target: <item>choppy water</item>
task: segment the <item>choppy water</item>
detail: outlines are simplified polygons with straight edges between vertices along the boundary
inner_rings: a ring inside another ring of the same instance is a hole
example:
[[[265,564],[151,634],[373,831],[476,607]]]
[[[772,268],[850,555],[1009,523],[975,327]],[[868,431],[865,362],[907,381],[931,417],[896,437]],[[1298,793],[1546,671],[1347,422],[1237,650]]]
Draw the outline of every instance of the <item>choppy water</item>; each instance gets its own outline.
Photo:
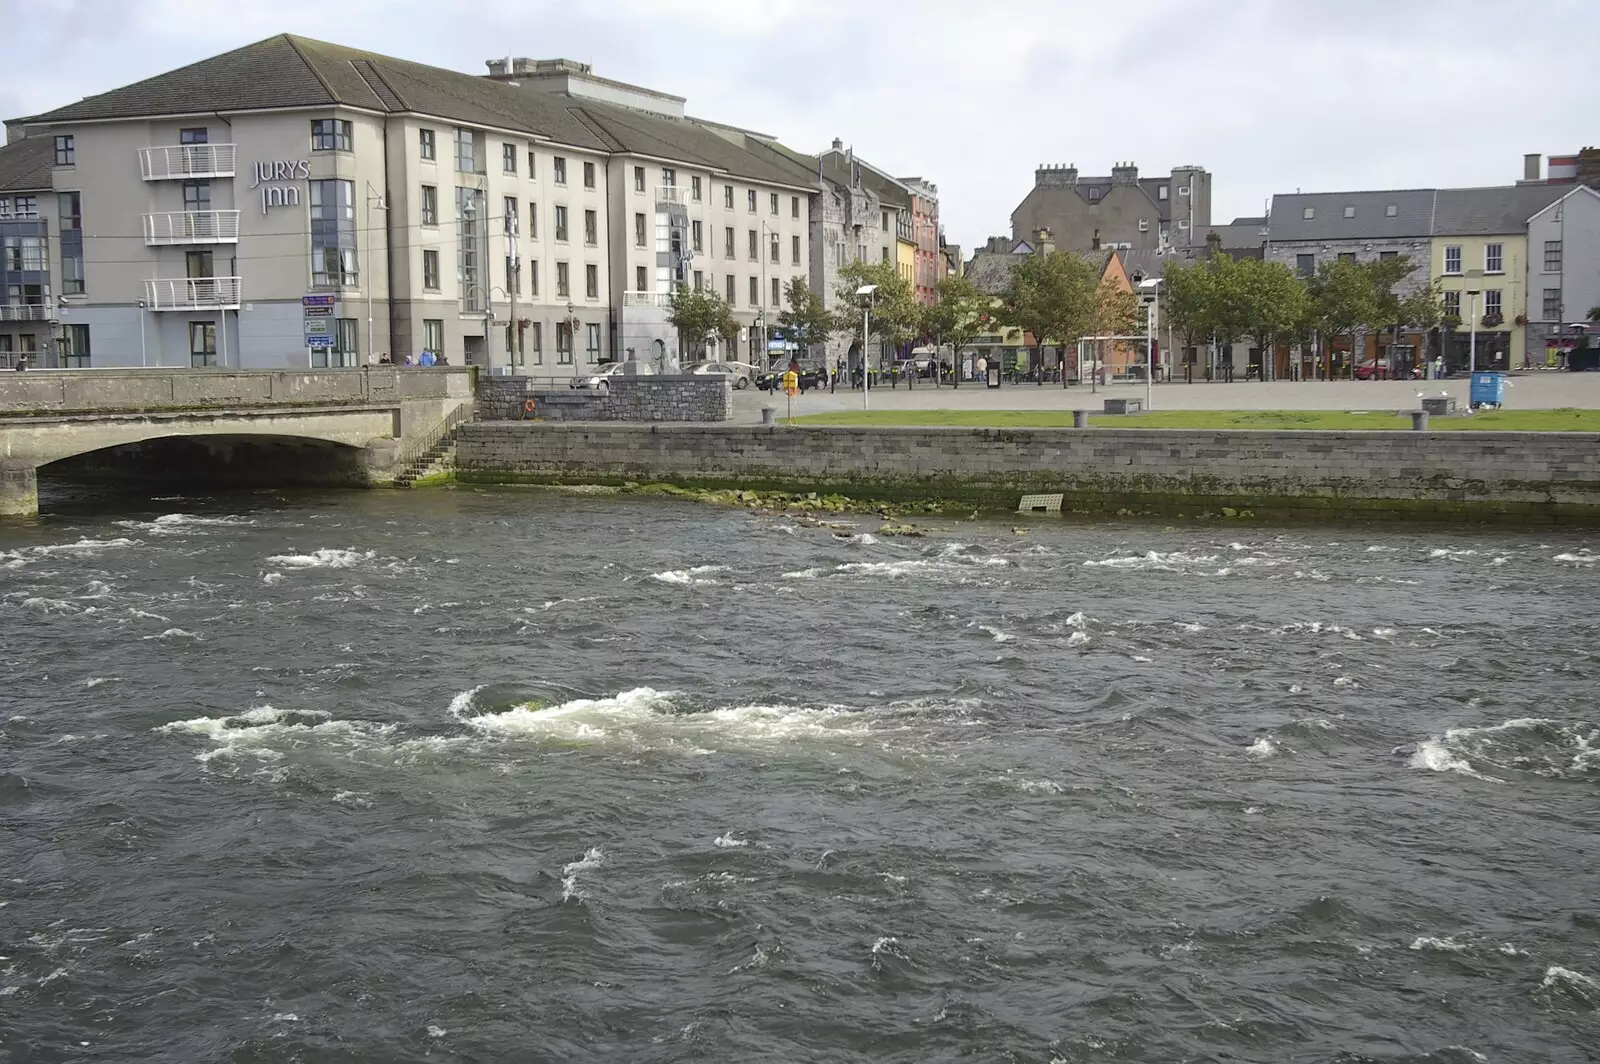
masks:
[[[948,522],[923,541],[876,538],[668,501],[464,491],[158,501],[149,510],[0,527],[0,1060],[235,1061],[1584,1061],[1600,1046],[1600,708],[1595,707],[1600,559],[1579,535],[1127,526]]]

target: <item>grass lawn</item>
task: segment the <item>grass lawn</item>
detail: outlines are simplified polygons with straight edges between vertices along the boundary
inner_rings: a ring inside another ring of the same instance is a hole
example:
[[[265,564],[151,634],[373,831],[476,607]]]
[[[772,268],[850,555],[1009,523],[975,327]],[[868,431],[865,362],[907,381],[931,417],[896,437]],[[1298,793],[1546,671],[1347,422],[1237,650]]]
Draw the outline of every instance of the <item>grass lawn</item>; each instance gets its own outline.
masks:
[[[1386,412],[1284,411],[1160,411],[1141,415],[1091,416],[1090,425],[1099,428],[1375,430],[1409,430],[1411,418]],[[1072,411],[1000,410],[890,411],[844,411],[796,417],[796,425],[959,426],[964,427],[1072,427]],[[1551,410],[1503,410],[1431,419],[1430,430],[1475,430],[1600,432],[1600,411],[1564,408]]]

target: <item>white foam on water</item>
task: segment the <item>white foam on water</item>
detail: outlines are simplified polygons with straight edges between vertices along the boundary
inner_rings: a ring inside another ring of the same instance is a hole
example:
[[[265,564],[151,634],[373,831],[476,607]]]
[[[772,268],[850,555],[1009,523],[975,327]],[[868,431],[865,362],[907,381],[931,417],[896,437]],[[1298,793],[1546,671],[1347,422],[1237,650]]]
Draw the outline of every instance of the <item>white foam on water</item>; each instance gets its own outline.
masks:
[[[113,592],[111,586],[99,580],[93,580],[76,597],[83,599],[95,599],[109,597]]]
[[[145,636],[144,639],[168,641],[176,639],[190,639],[201,640],[200,636],[195,633],[176,627],[171,627],[157,635]]]
[[[273,1020],[277,1022],[299,1022],[300,1018],[295,1013],[278,1013],[273,1016]]]
[[[1418,744],[1411,766],[1452,772],[1501,783],[1506,780],[1481,773],[1476,766],[1484,763],[1504,772],[1527,772],[1551,778],[1586,777],[1600,768],[1600,727],[1586,722],[1565,723],[1547,718],[1516,718],[1491,726],[1454,728]]]
[[[1384,553],[1396,551],[1398,548],[1388,546],[1375,545],[1366,547],[1366,553]]]
[[[45,613],[75,613],[84,612],[84,610],[72,603],[57,599],[39,596],[34,596],[22,599],[21,606],[25,608],[35,609]]]
[[[1070,615],[1063,623],[1069,627],[1080,629],[1085,628],[1089,620],[1083,612],[1077,611]]]
[[[237,517],[204,517],[179,513],[162,515],[150,521],[122,520],[115,522],[118,526],[150,534],[167,535],[191,533],[199,530],[218,527],[249,526],[255,524],[253,520]]]
[[[1274,756],[1278,751],[1278,747],[1265,736],[1258,738],[1246,748],[1246,753],[1253,758],[1264,759]]]
[[[852,535],[837,537],[858,545],[866,546],[879,544],[880,540],[871,533],[859,533]]]
[[[1154,660],[1146,656],[1138,655],[1132,655],[1131,660],[1140,663],[1152,663]]]
[[[768,962],[770,955],[759,943],[754,948],[753,955],[748,961],[730,968],[727,974],[731,975],[746,970],[764,968]]]
[[[744,848],[750,845],[749,840],[739,838],[730,833],[716,837],[713,841],[713,845],[720,849],[739,848]]]
[[[26,548],[19,553],[25,556],[50,556],[62,554],[71,555],[93,555],[109,549],[125,548],[138,545],[138,541],[128,538],[118,538],[102,540],[94,540],[83,538],[75,542],[51,545],[42,545]]]
[[[1429,559],[1447,559],[1459,561],[1477,555],[1479,551],[1472,549],[1461,549],[1437,548],[1430,551]]]
[[[344,790],[340,790],[333,796],[332,801],[337,804],[346,805],[361,808],[367,808],[372,805],[371,801],[365,796],[365,792],[359,792]]]
[[[816,579],[822,575],[823,570],[816,568],[809,568],[807,569],[782,573],[782,578],[788,580],[811,579]]]
[[[1470,947],[1469,943],[1459,941],[1452,936],[1437,937],[1431,936],[1419,936],[1412,941],[1408,948],[1414,951],[1433,951],[1458,953],[1467,951]]]
[[[1497,949],[1498,952],[1510,956],[1528,956],[1527,952],[1510,943],[1502,943]]]
[[[590,847],[580,859],[569,863],[562,867],[563,902],[576,899],[581,902],[587,895],[576,885],[580,873],[599,868],[604,860],[604,855],[600,847]]]
[[[1189,622],[1173,622],[1174,626],[1180,630],[1187,633],[1199,633],[1207,630],[1206,626],[1197,623]]]
[[[441,1027],[429,1024],[426,1028],[426,1032],[430,1038],[442,1038],[446,1036],[447,1030]]]
[[[284,574],[279,572],[267,572],[262,574],[261,578],[263,583],[270,586],[281,583],[284,578]]]
[[[1064,793],[1065,789],[1062,785],[1051,780],[1011,779],[1007,778],[1004,782],[1022,792],[1027,794],[1056,795]]]
[[[1372,630],[1372,635],[1376,638],[1387,640],[1393,638],[1398,634],[1395,628],[1380,627]]]
[[[320,548],[308,554],[287,554],[270,556],[265,560],[270,564],[298,569],[321,568],[350,568],[375,557],[375,551],[362,552],[354,549]]]
[[[977,625],[978,629],[988,634],[992,637],[992,641],[998,643],[1005,643],[1014,641],[1015,637],[1003,631],[997,627],[989,625]]]
[[[708,574],[728,571],[730,567],[723,565],[704,565],[682,570],[671,570],[650,574],[650,578],[663,583],[687,586],[692,585],[715,584],[715,580],[701,579]]]
[[[1080,646],[1088,643],[1091,637],[1087,632],[1081,631],[1074,631],[1067,639],[1067,647],[1073,647]]]
[[[1474,770],[1471,763],[1450,747],[1446,740],[1425,740],[1418,744],[1408,763],[1412,767],[1438,772],[1451,772],[1489,782],[1503,782]]]
[[[1560,989],[1575,993],[1587,1000],[1600,1000],[1600,981],[1582,973],[1560,966],[1551,966],[1546,969],[1541,985],[1542,989]]]
[[[1149,551],[1142,555],[1123,555],[1100,560],[1090,560],[1083,563],[1084,567],[1130,570],[1181,572],[1191,567],[1216,563],[1218,555],[1205,555],[1175,551],[1171,552]]]
[[[209,740],[211,747],[194,756],[202,764],[244,756],[265,761],[279,761],[288,749],[312,745],[336,749],[348,749],[382,744],[395,730],[395,725],[381,725],[370,722],[335,719],[325,710],[280,710],[265,704],[238,714],[219,717],[202,717],[171,722],[153,729],[157,734],[197,736]]]
[[[1557,562],[1588,565],[1600,560],[1600,555],[1593,554],[1586,550],[1576,553],[1562,553],[1551,559]]]
[[[464,715],[468,709],[472,708],[473,702],[477,694],[489,685],[478,685],[453,696],[447,710],[450,716],[459,721],[464,720]]]
[[[93,688],[108,682],[114,682],[120,680],[120,677],[91,677],[85,681],[84,686],[88,688]]]
[[[136,608],[131,608],[128,613],[133,617],[139,619],[152,620],[164,623],[170,623],[170,618]]]

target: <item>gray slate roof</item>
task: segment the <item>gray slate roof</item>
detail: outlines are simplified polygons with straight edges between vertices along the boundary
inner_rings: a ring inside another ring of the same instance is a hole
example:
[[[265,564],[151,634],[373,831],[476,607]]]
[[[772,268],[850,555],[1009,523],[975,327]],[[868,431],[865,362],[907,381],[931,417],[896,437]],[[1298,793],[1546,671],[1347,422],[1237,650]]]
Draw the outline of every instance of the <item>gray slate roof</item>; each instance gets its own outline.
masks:
[[[606,153],[638,153],[683,160],[756,181],[809,187],[813,182],[800,169],[749,151],[695,123],[558,93],[553,93],[284,33],[29,119],[30,123],[51,124],[173,114],[271,108],[302,108],[340,105],[387,113],[407,112],[427,114],[472,125],[500,128],[536,135],[562,145]]]
[[[965,267],[964,274],[979,292],[989,295],[998,295],[1010,285],[1012,266],[1025,256],[1017,254],[982,251],[977,251]]]
[[[1539,184],[1480,188],[1439,190],[1434,232],[1437,236],[1510,234],[1525,231],[1530,218],[1571,190],[1572,186]]]
[[[1368,191],[1274,195],[1272,203],[1270,239],[1275,243],[1282,241],[1349,240],[1374,240],[1429,237],[1432,233],[1436,190]],[[1397,208],[1394,217],[1386,213],[1390,204]],[[1315,213],[1309,220],[1303,216],[1308,207]],[[1354,208],[1353,217],[1345,217],[1345,208]]]
[[[0,148],[0,192],[35,192],[49,190],[52,186],[52,172],[54,160],[54,140],[49,135],[34,135],[11,142]]]

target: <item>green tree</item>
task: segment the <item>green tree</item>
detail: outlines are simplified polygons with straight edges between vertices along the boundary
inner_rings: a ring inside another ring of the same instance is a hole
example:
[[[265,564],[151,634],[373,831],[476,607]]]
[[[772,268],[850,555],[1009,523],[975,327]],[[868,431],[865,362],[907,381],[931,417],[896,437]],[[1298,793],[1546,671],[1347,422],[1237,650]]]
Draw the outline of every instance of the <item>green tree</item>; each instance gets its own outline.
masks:
[[[1000,298],[999,319],[1032,334],[1035,342],[1034,357],[1037,365],[1039,349],[1049,341],[1068,347],[1092,332],[1095,317],[1100,276],[1097,266],[1081,255],[1064,250],[1032,254],[1013,264],[1010,283]]]
[[[1343,336],[1354,337],[1356,330],[1374,321],[1378,315],[1377,297],[1370,271],[1360,264],[1349,259],[1321,263],[1316,274],[1309,280],[1308,289],[1313,305],[1313,319],[1324,340],[1328,378],[1333,377],[1332,342]]]
[[[786,307],[779,315],[778,322],[790,341],[798,345],[802,352],[809,354],[814,346],[825,343],[832,328],[832,320],[821,296],[811,291],[804,278],[797,276],[791,279],[784,292]]]
[[[1218,286],[1213,272],[1207,269],[1204,262],[1187,266],[1168,264],[1163,271],[1160,312],[1171,329],[1183,339],[1183,346],[1190,347],[1208,341],[1214,332],[1217,319]]]
[[[1398,343],[1401,330],[1407,323],[1404,319],[1403,307],[1404,297],[1395,290],[1413,270],[1414,264],[1408,256],[1397,256],[1387,259],[1371,260],[1360,264],[1369,276],[1373,289],[1374,317],[1367,325],[1372,333],[1379,334],[1385,329],[1393,329],[1394,343]]]
[[[863,319],[861,298],[855,293],[864,285],[876,285],[871,301],[871,323],[873,332],[893,351],[919,336],[922,309],[909,282],[900,274],[894,263],[855,261],[842,266],[836,289],[838,308],[833,316],[832,331],[860,341],[865,363],[871,364],[865,357],[869,344],[861,334]]]
[[[680,352],[686,352],[696,357],[703,356],[708,340],[715,335],[728,335],[728,331],[722,328],[725,323],[734,321],[727,301],[713,290],[696,288],[680,283],[668,298],[667,318],[679,334]],[[735,337],[739,329],[735,322],[731,331]]]
[[[1248,338],[1261,354],[1264,378],[1277,342],[1292,343],[1299,335],[1310,310],[1310,302],[1305,283],[1286,265],[1245,258],[1236,264],[1236,284],[1244,303],[1241,319],[1244,323],[1240,335]]]
[[[1131,335],[1140,317],[1139,299],[1130,291],[1125,289],[1110,277],[1102,277],[1095,290],[1093,309],[1089,325],[1090,334],[1098,337]],[[1098,363],[1104,363],[1106,340],[1096,340],[1096,358]]]
[[[943,276],[937,283],[935,304],[922,306],[922,332],[935,343],[936,358],[939,344],[950,343],[959,366],[961,349],[986,331],[988,316],[992,310],[992,298],[978,291],[969,279],[959,276]],[[959,371],[955,379],[959,384]]]
[[[1426,336],[1439,336],[1438,332],[1444,324],[1446,316],[1441,282],[1436,279],[1398,300],[1397,321],[1401,327],[1409,327],[1420,331]],[[1427,352],[1419,351],[1419,355],[1426,357]]]

